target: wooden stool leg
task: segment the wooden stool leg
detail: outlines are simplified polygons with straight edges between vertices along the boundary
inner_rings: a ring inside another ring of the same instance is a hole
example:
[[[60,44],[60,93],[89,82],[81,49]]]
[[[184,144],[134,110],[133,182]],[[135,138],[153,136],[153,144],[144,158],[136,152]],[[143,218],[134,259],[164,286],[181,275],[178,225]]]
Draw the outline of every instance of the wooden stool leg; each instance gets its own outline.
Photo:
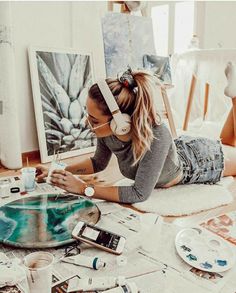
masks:
[[[113,11],[114,5],[115,4],[120,4],[120,11],[121,13],[125,13],[130,14],[130,12],[128,8],[124,2],[125,1],[113,1],[109,0],[107,3],[108,11]]]
[[[166,91],[166,89],[162,87],[161,90],[161,92],[162,96],[166,111],[169,124],[172,136],[174,139],[177,138],[177,134],[176,129],[174,122],[172,113],[168,97]]]
[[[205,86],[204,102],[204,106],[203,119],[205,121],[208,109],[209,93],[209,83],[206,83]]]
[[[195,75],[193,74],[191,82],[189,94],[188,98],[186,111],[185,116],[183,127],[183,130],[186,131],[188,127],[188,123],[189,121],[190,115],[192,104],[194,94],[195,90],[196,83],[197,79]]]
[[[142,9],[141,10],[141,15],[145,17],[149,16],[148,15],[147,8],[146,7]]]
[[[123,4],[121,4],[120,12],[122,13],[129,14],[130,14],[130,11],[124,2]]]
[[[113,1],[108,1],[107,3],[108,11],[113,11],[113,4],[114,6]]]

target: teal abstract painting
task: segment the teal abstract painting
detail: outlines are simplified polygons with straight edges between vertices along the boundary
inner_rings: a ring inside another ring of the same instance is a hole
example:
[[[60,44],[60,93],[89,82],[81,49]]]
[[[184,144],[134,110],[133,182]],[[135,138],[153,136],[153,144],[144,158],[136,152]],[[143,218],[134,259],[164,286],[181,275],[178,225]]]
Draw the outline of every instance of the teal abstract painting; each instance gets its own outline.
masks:
[[[18,247],[31,248],[43,248],[60,246],[74,241],[71,236],[71,233],[78,221],[84,221],[91,224],[96,224],[100,217],[100,212],[98,208],[93,202],[82,197],[69,194],[43,194],[45,195],[34,196],[24,199],[17,200],[0,207],[0,242]]]

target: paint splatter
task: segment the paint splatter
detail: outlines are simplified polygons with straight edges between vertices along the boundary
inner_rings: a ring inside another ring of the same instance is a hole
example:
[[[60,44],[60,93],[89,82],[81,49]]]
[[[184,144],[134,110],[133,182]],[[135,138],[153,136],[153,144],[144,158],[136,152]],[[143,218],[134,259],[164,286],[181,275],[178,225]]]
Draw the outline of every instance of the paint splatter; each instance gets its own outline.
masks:
[[[216,262],[219,266],[223,266],[227,265],[227,261],[225,260],[216,260]]]
[[[195,255],[191,254],[190,254],[185,257],[189,258],[190,261],[197,261],[197,257]]]
[[[184,245],[182,245],[181,248],[185,251],[191,252],[191,249],[188,247]]]
[[[200,266],[205,269],[211,269],[212,267],[212,265],[206,261],[205,263],[201,263]]]

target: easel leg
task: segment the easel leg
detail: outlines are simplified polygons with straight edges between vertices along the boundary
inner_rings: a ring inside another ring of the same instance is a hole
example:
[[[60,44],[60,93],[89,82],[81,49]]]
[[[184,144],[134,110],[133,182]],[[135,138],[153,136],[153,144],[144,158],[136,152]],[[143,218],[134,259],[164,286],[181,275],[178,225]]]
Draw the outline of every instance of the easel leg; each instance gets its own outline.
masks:
[[[108,11],[113,11],[113,1],[108,1],[107,3]]]
[[[147,8],[146,7],[142,9],[141,10],[141,15],[145,17],[149,16],[148,15]]]
[[[205,121],[208,109],[209,93],[209,83],[206,83],[205,86],[204,102],[204,106],[203,119]]]
[[[185,116],[183,127],[183,130],[186,131],[188,127],[188,123],[189,121],[190,115],[192,104],[194,94],[195,90],[196,83],[197,79],[195,75],[193,74],[191,82],[189,95],[188,98],[186,111]]]
[[[125,1],[113,1],[109,0],[107,3],[108,11],[113,11],[114,5],[114,4],[118,4],[122,5],[120,7],[120,11],[121,13],[125,13],[130,14],[130,12],[128,8],[124,2]]]
[[[172,113],[171,108],[169,102],[168,96],[167,95],[166,90],[165,88],[161,88],[161,92],[162,96],[166,111],[169,124],[172,136],[174,139],[177,138],[177,134],[176,129],[174,122]]]

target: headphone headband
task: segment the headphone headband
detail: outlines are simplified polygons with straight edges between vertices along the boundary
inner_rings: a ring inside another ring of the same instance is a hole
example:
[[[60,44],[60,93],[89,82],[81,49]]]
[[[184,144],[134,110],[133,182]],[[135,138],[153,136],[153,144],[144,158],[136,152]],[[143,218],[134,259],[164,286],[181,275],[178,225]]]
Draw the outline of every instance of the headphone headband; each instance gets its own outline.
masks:
[[[108,107],[112,114],[115,112],[119,111],[120,113],[120,109],[109,87],[104,79],[101,79],[97,81],[97,84],[105,100]]]
[[[111,91],[108,85],[104,79],[101,79],[97,81],[97,85],[109,109],[113,117],[113,118],[110,123],[110,126],[113,132],[114,133],[118,135],[123,135],[129,133],[129,132],[131,128],[131,119],[129,115],[124,113],[121,113],[120,109],[116,101],[114,96]]]

